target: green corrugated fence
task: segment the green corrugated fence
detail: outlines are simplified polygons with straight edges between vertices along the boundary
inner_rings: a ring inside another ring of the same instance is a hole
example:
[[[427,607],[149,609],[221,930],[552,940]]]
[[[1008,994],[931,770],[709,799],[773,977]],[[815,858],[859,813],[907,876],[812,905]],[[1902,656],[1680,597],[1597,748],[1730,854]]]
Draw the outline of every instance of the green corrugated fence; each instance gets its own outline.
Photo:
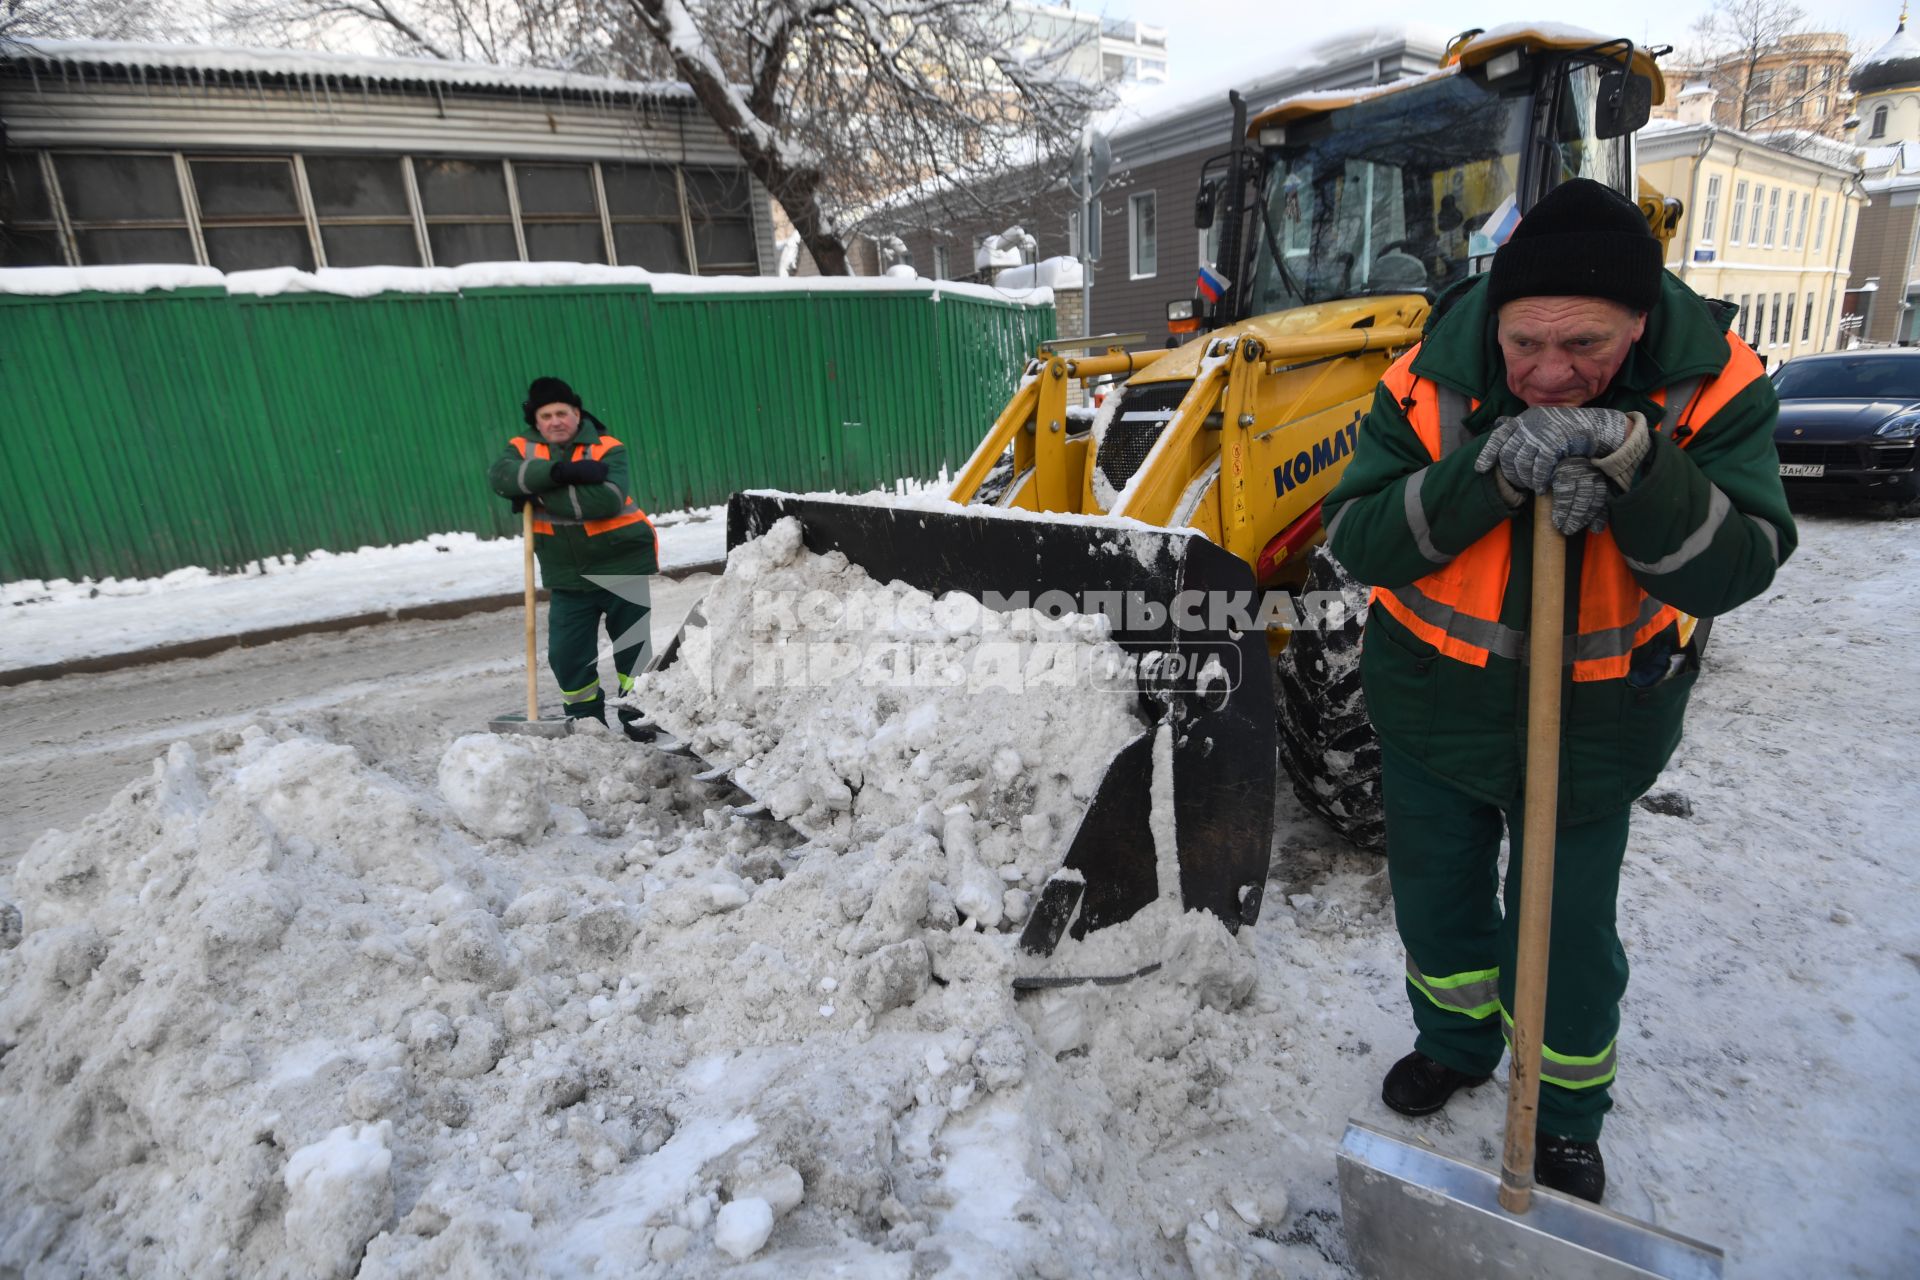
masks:
[[[632,452],[636,497],[649,512],[718,502],[738,488],[863,489],[961,464],[1004,405],[1027,355],[1054,332],[1053,309],[905,290],[655,293],[643,285],[571,286],[349,297],[320,294],[231,295],[216,287],[141,294],[79,293],[45,297],[0,296],[0,441],[15,481],[0,508],[0,579],[146,577],[191,565],[233,570],[261,557],[404,542],[451,529],[507,536],[518,526],[483,481],[487,464],[521,426],[518,403],[534,375],[563,376]]]

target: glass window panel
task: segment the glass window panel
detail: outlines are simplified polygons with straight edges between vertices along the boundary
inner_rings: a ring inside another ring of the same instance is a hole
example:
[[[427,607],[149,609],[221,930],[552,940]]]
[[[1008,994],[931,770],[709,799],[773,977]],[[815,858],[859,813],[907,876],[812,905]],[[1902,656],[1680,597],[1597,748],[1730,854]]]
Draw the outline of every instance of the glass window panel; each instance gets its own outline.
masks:
[[[552,214],[585,214],[598,216],[590,169],[583,165],[532,165],[515,162],[515,173],[522,213],[529,215]]]
[[[615,216],[635,216],[679,218],[680,210],[678,191],[672,169],[661,166],[649,166],[602,164],[602,176],[610,213]]]
[[[235,161],[195,159],[188,162],[202,219],[247,219],[263,217],[300,217],[291,162],[284,160],[257,160]]]
[[[458,159],[417,159],[414,164],[424,212],[428,215],[504,215],[510,213],[502,162]]]
[[[745,170],[724,170],[686,168],[684,172],[689,210],[697,220],[703,215],[710,216],[739,215],[748,211],[750,204],[749,187]]]
[[[0,235],[0,266],[15,267],[64,265],[65,260],[57,232],[50,229],[21,230],[16,228]]]
[[[697,257],[703,270],[726,266],[749,266],[757,262],[751,224],[743,222],[696,222],[694,228]]]
[[[353,267],[386,265],[415,267],[421,265],[417,243],[411,226],[355,226],[322,226],[321,235],[329,267]]]
[[[54,216],[37,154],[32,152],[7,154],[4,175],[5,187],[4,200],[0,200],[0,215],[11,221],[28,222],[52,222]]]
[[[56,155],[54,164],[70,217],[80,222],[185,219],[177,177],[171,156],[131,155]],[[182,259],[117,259],[113,261],[177,261]],[[190,251],[185,261],[193,261]]]
[[[351,217],[410,216],[401,163],[398,158],[367,156],[309,156],[303,160],[316,213],[320,218]]]
[[[111,265],[153,263],[196,263],[196,258],[191,238],[187,230],[182,228],[76,230],[76,236],[81,262],[85,265]]]
[[[614,240],[620,265],[636,266],[655,271],[685,273],[687,265],[680,229],[677,225],[662,223],[620,223],[613,226]]]
[[[530,260],[606,263],[606,256],[601,226],[597,221],[592,223],[530,223],[525,225],[524,233]]]
[[[516,261],[519,257],[512,226],[503,224],[444,224],[428,226],[429,243],[435,266],[455,266],[473,262]]]
[[[278,267],[293,267],[303,270],[313,270],[313,257],[305,226],[245,227],[208,227],[202,229],[210,265],[226,272]]]

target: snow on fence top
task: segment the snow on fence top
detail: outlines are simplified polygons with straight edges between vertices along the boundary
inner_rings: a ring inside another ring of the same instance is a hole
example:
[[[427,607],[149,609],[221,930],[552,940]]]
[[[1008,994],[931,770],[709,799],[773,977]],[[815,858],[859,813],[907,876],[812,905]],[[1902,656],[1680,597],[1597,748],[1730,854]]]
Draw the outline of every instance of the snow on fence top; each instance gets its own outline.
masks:
[[[384,57],[314,51],[92,40],[47,40],[15,41],[8,59],[33,67],[83,73],[87,68],[123,70],[160,83],[176,80],[198,83],[229,77],[241,80],[288,80],[296,82],[351,82],[394,85],[429,84],[526,92],[572,93],[629,98],[691,98],[691,91],[680,82],[639,82],[540,68],[498,66],[431,59]]]
[[[268,296],[292,293],[314,293],[363,298],[385,293],[449,293],[495,287],[638,286],[657,294],[720,294],[923,293],[936,301],[948,296],[1034,307],[1053,305],[1051,288],[1006,288],[946,281],[892,277],[813,277],[703,276],[650,272],[641,268],[565,262],[497,262],[443,268],[368,267],[309,270],[283,268],[227,273],[208,267],[174,264],[0,269],[0,295],[47,296],[85,292],[140,293],[188,288],[223,288],[231,295]]]

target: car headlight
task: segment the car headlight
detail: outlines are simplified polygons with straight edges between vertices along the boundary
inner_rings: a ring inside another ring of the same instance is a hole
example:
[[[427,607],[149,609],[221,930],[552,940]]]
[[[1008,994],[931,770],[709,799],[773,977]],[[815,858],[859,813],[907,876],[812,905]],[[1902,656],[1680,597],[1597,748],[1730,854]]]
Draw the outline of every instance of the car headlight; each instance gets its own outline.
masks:
[[[1920,436],[1920,412],[1901,414],[1880,425],[1875,431],[1876,436],[1887,439],[1910,439]]]

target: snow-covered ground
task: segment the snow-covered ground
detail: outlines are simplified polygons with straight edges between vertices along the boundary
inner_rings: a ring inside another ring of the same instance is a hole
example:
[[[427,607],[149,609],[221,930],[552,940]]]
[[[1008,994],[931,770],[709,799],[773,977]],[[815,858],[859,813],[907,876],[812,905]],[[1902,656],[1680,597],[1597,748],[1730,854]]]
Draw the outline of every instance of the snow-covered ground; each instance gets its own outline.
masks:
[[[594,734],[545,743],[470,737],[511,664],[475,681],[448,647],[462,622],[421,627],[416,666],[367,632],[360,665],[339,636],[103,678],[0,691],[0,721],[21,707],[95,717],[111,740],[112,699],[159,699],[183,681],[304,695],[258,724],[201,725],[181,706],[182,744],[161,752],[101,813],[42,838],[0,890],[24,915],[0,929],[0,1147],[0,1269],[147,1274],[1068,1276],[1346,1274],[1331,1153],[1350,1114],[1483,1163],[1495,1160],[1504,1102],[1484,1087],[1425,1122],[1396,1118],[1376,1100],[1379,1076],[1411,1039],[1384,874],[1281,799],[1266,912],[1239,937],[1157,905],[1127,927],[1125,945],[1166,965],[1132,984],[1014,997],[1012,934],[957,922],[950,817],[968,802],[921,806],[871,842],[811,845],[769,822],[726,817],[687,763]],[[1639,812],[1620,907],[1633,975],[1607,1147],[1612,1208],[1727,1247],[1730,1276],[1904,1276],[1920,1261],[1920,1127],[1901,1087],[1920,1036],[1920,842],[1908,813],[1920,743],[1920,525],[1809,516],[1801,550],[1766,597],[1718,624],[1683,746],[1658,789],[1685,797],[1692,816]],[[0,742],[18,796],[57,782],[70,758]],[[940,734],[906,734],[899,765],[938,761]],[[865,786],[889,786],[877,751],[861,750]],[[878,710],[912,728],[912,699]]]
[[[471,533],[446,533],[401,546],[369,547],[346,553],[318,552],[257,562],[249,572],[224,575],[189,567],[152,579],[71,582],[26,580],[0,584],[0,672],[374,612],[518,592],[523,586],[523,549],[518,538],[482,539]],[[725,558],[725,507],[721,506],[655,516],[664,571],[718,563]]]

